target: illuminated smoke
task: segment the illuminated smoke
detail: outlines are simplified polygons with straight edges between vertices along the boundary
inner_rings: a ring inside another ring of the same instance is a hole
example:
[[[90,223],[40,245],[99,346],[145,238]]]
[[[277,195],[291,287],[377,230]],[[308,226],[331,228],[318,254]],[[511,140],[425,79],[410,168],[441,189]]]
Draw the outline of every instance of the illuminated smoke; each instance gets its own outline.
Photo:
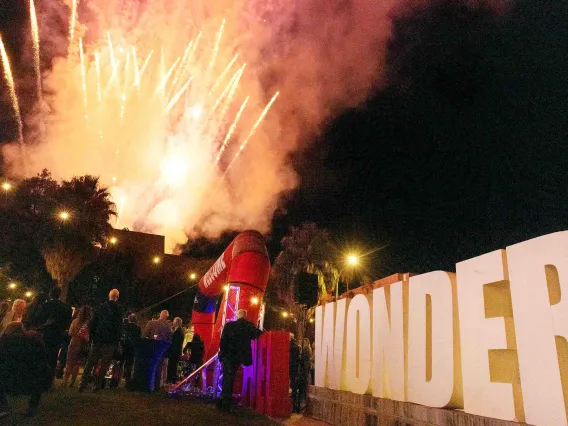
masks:
[[[217,237],[222,231],[252,228],[267,233],[282,196],[299,183],[288,156],[299,149],[338,111],[362,104],[383,82],[385,55],[396,7],[414,2],[357,0],[143,0],[43,0],[38,16],[42,58],[52,59],[51,71],[43,76],[45,108],[35,109],[39,116],[26,118],[30,133],[44,120],[46,136],[28,141],[29,174],[48,168],[58,178],[87,173],[97,175],[109,187],[120,214],[116,226],[167,235],[169,248],[193,236]],[[11,175],[21,174],[18,151],[8,147],[3,150]]]

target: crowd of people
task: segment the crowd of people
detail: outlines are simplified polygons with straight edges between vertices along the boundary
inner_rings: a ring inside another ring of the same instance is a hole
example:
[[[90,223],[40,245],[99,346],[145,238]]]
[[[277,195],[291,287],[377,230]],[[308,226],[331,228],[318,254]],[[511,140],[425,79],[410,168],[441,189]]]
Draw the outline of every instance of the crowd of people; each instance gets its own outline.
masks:
[[[175,383],[202,365],[205,350],[204,343],[198,334],[192,335],[191,329],[183,329],[182,318],[176,317],[170,322],[168,310],[164,310],[154,319],[150,320],[143,329],[138,325],[136,315],[132,312],[125,318],[119,301],[119,292],[116,288],[109,292],[108,300],[96,307],[85,305],[78,309],[72,308],[60,300],[61,288],[53,287],[48,295],[39,293],[31,304],[19,298],[11,303],[0,301],[0,417],[6,416],[9,409],[7,395],[29,395],[28,415],[34,414],[40,402],[42,394],[54,387],[56,377],[63,378],[63,387],[75,387],[80,370],[84,368],[77,391],[82,392],[91,386],[95,392],[108,385],[115,388],[124,378],[127,389],[132,377],[137,344],[143,338],[169,342],[165,372],[166,383]],[[229,412],[232,402],[232,389],[240,365],[248,366],[252,365],[251,341],[259,337],[262,331],[246,319],[246,310],[238,310],[236,321],[225,324],[220,341],[219,357],[223,370],[221,398],[217,401],[217,407]],[[294,410],[298,412],[306,397],[308,384],[313,382],[313,350],[307,337],[299,345],[290,333],[290,385]]]
[[[127,385],[132,378],[137,343],[142,337],[170,342],[168,353],[167,383],[175,383],[184,372],[177,369],[183,359],[194,369],[203,363],[204,345],[198,334],[190,337],[182,325],[182,319],[177,317],[170,321],[168,311],[162,311],[158,318],[150,320],[143,329],[138,325],[136,315],[132,312],[125,318],[119,301],[119,292],[116,288],[110,291],[107,301],[95,307],[87,305],[75,309],[60,300],[61,288],[53,287],[48,295],[39,292],[31,304],[20,298],[12,302],[0,302],[0,418],[8,414],[8,395],[26,395],[30,396],[27,414],[34,415],[43,393],[54,388],[56,377],[63,378],[63,387],[75,387],[82,367],[83,371],[77,390],[81,393],[90,387],[96,392],[108,385],[116,388],[123,378]]]

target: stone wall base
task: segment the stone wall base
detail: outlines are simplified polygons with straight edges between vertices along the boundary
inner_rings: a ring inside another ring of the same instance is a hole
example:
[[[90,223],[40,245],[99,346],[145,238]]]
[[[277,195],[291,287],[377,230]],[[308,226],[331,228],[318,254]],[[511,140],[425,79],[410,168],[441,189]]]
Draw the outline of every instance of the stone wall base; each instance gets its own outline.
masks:
[[[358,395],[350,392],[333,390],[314,386],[309,386],[309,392],[308,411],[312,417],[337,426],[420,426],[429,425],[452,426],[502,426],[527,425],[522,423],[511,422],[468,414],[461,410],[457,410],[433,408],[411,403],[396,401],[374,397],[370,395]]]

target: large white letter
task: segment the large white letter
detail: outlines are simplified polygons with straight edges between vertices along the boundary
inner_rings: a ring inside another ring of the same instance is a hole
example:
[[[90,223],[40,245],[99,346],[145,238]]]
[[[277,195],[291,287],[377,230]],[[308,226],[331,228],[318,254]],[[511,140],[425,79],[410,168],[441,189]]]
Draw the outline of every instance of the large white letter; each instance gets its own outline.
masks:
[[[358,394],[362,394],[366,393],[369,387],[371,372],[371,329],[370,331],[371,324],[369,303],[366,296],[359,294],[350,301],[347,316],[346,352],[345,361],[345,380],[349,391]]]
[[[502,292],[508,293],[506,286],[507,275],[504,259],[505,253],[503,249],[456,264],[462,363],[464,407],[465,411],[474,414],[508,420],[515,420],[515,410],[512,383],[495,383],[496,380],[491,380],[491,373],[495,370],[490,366],[492,360],[497,364],[499,356],[505,359],[508,355],[496,349],[506,350],[508,348],[506,335],[505,320],[501,317],[488,318],[486,314],[486,301],[483,293],[487,292],[487,299],[498,299]]]
[[[373,290],[372,352],[373,356],[372,363],[372,380],[373,396],[401,401],[405,401],[404,390],[404,340],[403,317],[403,285],[401,281],[391,285]],[[388,307],[385,291],[388,295]]]
[[[407,373],[408,381],[407,393],[408,401],[432,407],[445,407],[451,403],[454,386],[454,351],[453,328],[452,289],[452,276],[445,272],[437,271],[409,278],[409,287],[408,362],[408,369]]]
[[[568,392],[568,383],[564,382],[565,390],[563,395],[560,368],[566,376],[568,357],[566,349],[566,339],[568,335],[568,232],[564,231],[533,239],[507,248],[511,292],[525,416],[525,421],[530,424],[547,425],[567,425],[567,419],[565,405]]]
[[[343,368],[344,336],[346,309],[347,299],[341,299],[337,303],[333,302],[325,305],[325,314],[321,305],[316,308],[316,330],[315,335],[316,343],[315,370],[315,386],[328,387],[332,389],[340,389],[342,385],[341,377]],[[337,304],[337,314],[333,311]]]

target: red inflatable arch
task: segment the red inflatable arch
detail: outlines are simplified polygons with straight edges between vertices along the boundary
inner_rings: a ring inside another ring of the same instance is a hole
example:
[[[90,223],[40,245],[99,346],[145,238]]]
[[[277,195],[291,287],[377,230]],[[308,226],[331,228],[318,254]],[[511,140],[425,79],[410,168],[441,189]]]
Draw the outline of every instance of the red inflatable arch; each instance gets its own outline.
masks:
[[[264,239],[258,231],[244,231],[237,236],[199,282],[192,313],[192,321],[195,334],[199,334],[205,343],[205,359],[209,359],[218,352],[221,331],[224,323],[224,313],[230,311],[226,308],[228,301],[232,308],[231,317],[235,309],[247,309],[247,319],[256,325],[258,323],[263,299],[269,277],[270,263]],[[215,317],[218,301],[222,294],[222,298],[217,320]],[[228,317],[228,321],[234,318]]]

